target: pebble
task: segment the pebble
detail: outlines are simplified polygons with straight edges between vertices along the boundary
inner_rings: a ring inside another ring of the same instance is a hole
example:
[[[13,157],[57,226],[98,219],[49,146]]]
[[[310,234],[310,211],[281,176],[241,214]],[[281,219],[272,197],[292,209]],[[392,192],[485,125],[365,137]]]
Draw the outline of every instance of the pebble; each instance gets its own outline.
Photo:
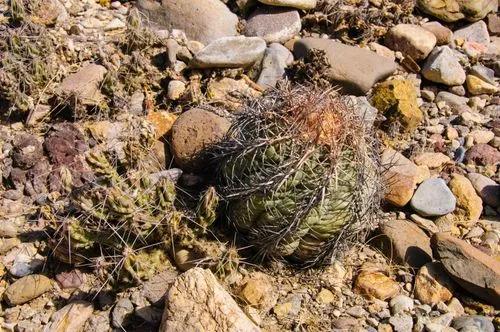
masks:
[[[209,111],[197,108],[193,108],[181,114],[172,127],[172,139],[171,148],[176,161],[181,167],[194,168],[201,167],[201,163],[198,160],[199,155],[202,150],[222,139],[226,133],[230,126],[230,122],[226,119]]]
[[[415,164],[419,166],[426,166],[430,168],[431,169],[439,168],[450,162],[450,158],[442,153],[428,152],[424,152],[417,156],[414,160]]]
[[[500,185],[493,180],[481,174],[477,173],[469,173],[467,176],[471,182],[474,188],[479,195],[485,203],[493,207],[500,207]]]
[[[400,292],[400,288],[397,282],[383,273],[376,271],[361,271],[356,279],[354,288],[357,293],[363,295],[368,298],[375,298],[380,300],[384,300],[392,298]]]
[[[117,18],[115,18],[109,22],[104,28],[104,31],[110,31],[120,29],[124,29],[126,26],[126,24],[121,20]]]
[[[299,33],[301,29],[301,20],[298,11],[294,9],[282,7],[259,7],[251,13],[247,20],[244,33],[247,36],[261,37],[268,43],[284,43]]]
[[[182,96],[186,89],[186,86],[184,82],[177,80],[171,80],[168,85],[167,92],[167,97],[171,100],[177,100]]]
[[[433,49],[437,41],[435,35],[422,27],[417,25],[405,24],[398,24],[389,30],[385,37],[385,44],[392,50],[401,52],[406,55],[410,56],[413,60],[418,61],[425,59]]]
[[[407,314],[399,314],[389,318],[389,322],[393,327],[395,332],[411,332],[412,330],[413,324],[413,320],[411,316]]]
[[[414,294],[416,299],[425,304],[434,305],[442,301],[447,301],[451,299],[453,295],[453,283],[449,276],[446,273],[441,263],[437,262],[431,262],[423,266],[418,272],[415,278]]]
[[[486,166],[491,165],[497,165],[500,161],[500,151],[491,146],[487,144],[476,144],[469,149],[466,154],[465,161],[469,164],[473,164]]]
[[[220,38],[237,35],[238,18],[221,0],[202,0],[180,1],[165,1],[159,2],[147,0],[138,0],[135,5],[145,17],[145,21],[151,24],[173,32],[172,30],[180,30],[184,31],[189,40],[195,40],[207,44]]]
[[[96,106],[102,101],[103,97],[100,91],[100,84],[104,78],[108,70],[103,66],[95,64],[88,64],[75,73],[69,75],[65,78],[63,80],[59,86],[57,92],[62,95],[74,95],[85,105]]]
[[[436,256],[435,258],[440,259],[445,269],[452,278],[469,292],[495,306],[500,305],[500,262],[464,241],[445,233],[435,233],[432,239],[432,246]]]
[[[343,44],[329,39],[315,38],[303,38],[296,42],[293,47],[293,52],[296,58],[303,58],[312,49],[317,49],[325,51],[330,63],[331,67],[325,74],[333,81],[337,83],[346,93],[358,95],[363,95],[371,89],[375,83],[385,78],[394,73],[397,67],[394,61],[392,61],[369,50]]]
[[[495,1],[485,0],[464,1],[448,0],[441,1],[427,0],[417,0],[417,5],[421,10],[446,22],[454,22],[465,18],[470,21],[476,21],[482,19],[491,11],[495,11],[497,5]]]
[[[444,26],[440,23],[436,21],[431,21],[433,22],[429,22],[422,24],[422,27],[427,30],[434,34],[437,40],[437,45],[445,45],[450,43],[452,39],[453,33],[450,29]]]
[[[267,5],[276,6],[291,7],[299,9],[306,10],[312,9],[316,7],[317,0],[257,0],[260,2]]]
[[[495,136],[493,132],[489,130],[485,130],[478,129],[471,131],[470,135],[473,137],[475,143],[478,144],[486,144],[490,142]]]
[[[111,322],[113,327],[123,329],[123,327],[127,325],[126,322],[126,318],[133,313],[134,307],[129,298],[123,298],[118,300],[113,309],[111,315]]]
[[[466,42],[472,42],[487,46],[489,45],[490,39],[486,23],[483,21],[480,21],[473,23],[462,28],[454,31],[453,38],[455,40],[462,40]]]
[[[260,330],[241,309],[228,292],[220,285],[215,277],[210,270],[205,270],[195,266],[179,276],[170,288],[166,296],[165,307],[159,332],[176,331],[216,331],[225,330],[229,325],[231,330],[238,331],[258,332]]]
[[[383,151],[381,158],[381,164],[385,171],[383,175],[387,189],[385,193],[384,199],[395,206],[402,207],[408,203],[413,195],[417,182],[418,170],[416,165],[400,153],[392,149],[388,148]]]
[[[475,64],[477,65],[472,66],[469,72],[470,74],[475,76],[490,84],[494,85],[495,83],[495,74],[494,70],[480,64]]]
[[[277,82],[284,77],[285,73],[285,68],[293,62],[293,56],[291,52],[285,47],[277,43],[273,43],[266,49],[262,63],[262,69],[258,78],[257,83],[265,89],[275,87]]]
[[[68,304],[56,312],[51,316],[50,323],[44,327],[44,332],[61,332],[64,328],[64,331],[83,331],[84,326],[88,318],[92,315],[93,311],[93,306],[91,303],[83,301],[75,301]]]
[[[453,194],[456,198],[456,208],[452,216],[446,216],[452,219],[456,223],[461,222],[459,223],[471,225],[475,224],[479,219],[483,210],[483,203],[481,199],[477,194],[471,182],[464,176],[455,172],[448,184],[448,186]]]
[[[400,264],[408,266],[414,269],[418,269],[425,264],[432,260],[432,251],[430,245],[430,238],[416,225],[412,222],[404,220],[392,220],[384,222],[380,226],[380,235],[374,243],[386,256]]]
[[[4,265],[11,275],[18,277],[22,277],[33,273],[43,266],[44,261],[44,257],[39,254],[36,248],[33,243],[23,243],[12,249],[6,254],[1,258]]]
[[[467,75],[466,79],[466,83],[468,91],[473,95],[490,94],[496,93],[499,89],[495,86],[473,75]]]
[[[194,57],[190,64],[192,67],[201,68],[213,68],[236,67],[246,67],[251,65],[260,59],[261,59],[266,49],[266,43],[263,39],[256,37],[250,37],[238,36],[236,37],[223,37],[211,43],[194,55]]]
[[[433,234],[439,231],[437,227],[432,220],[426,219],[416,214],[410,214],[410,219],[421,228],[428,232],[428,233]]]
[[[23,304],[32,300],[43,294],[48,291],[52,288],[52,284],[50,279],[43,275],[36,274],[23,277],[17,280],[6,288],[4,295],[4,297],[10,305],[18,305]]]
[[[493,323],[487,318],[482,316],[474,315],[471,316],[463,316],[455,318],[452,323],[451,326],[460,332],[470,332],[474,331],[489,332],[496,332]]]
[[[456,206],[456,198],[442,179],[429,179],[420,184],[410,202],[413,209],[421,216],[440,216],[454,211]]]
[[[414,306],[413,299],[405,295],[400,294],[391,299],[389,303],[391,310],[393,314],[394,315],[405,312],[409,312],[412,311]]]
[[[453,51],[448,46],[443,46],[441,47],[436,47],[432,52],[426,61],[422,69],[422,73],[425,78],[431,81],[444,84],[450,86],[462,85],[466,79],[466,75],[464,70],[455,56]]]

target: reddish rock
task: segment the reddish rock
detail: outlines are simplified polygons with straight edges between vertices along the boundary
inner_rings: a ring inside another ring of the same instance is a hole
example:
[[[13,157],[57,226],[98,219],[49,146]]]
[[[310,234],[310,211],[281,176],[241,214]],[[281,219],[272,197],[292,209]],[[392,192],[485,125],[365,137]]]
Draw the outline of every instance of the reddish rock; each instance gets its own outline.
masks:
[[[419,174],[417,166],[412,162],[401,154],[389,148],[383,151],[381,159],[382,165],[385,171],[384,174],[384,180],[387,187],[385,196],[385,200],[394,205],[400,207],[405,206],[411,199],[415,190]]]
[[[500,262],[492,257],[475,248],[471,245],[464,241],[454,237],[446,233],[436,233],[432,238],[432,247],[436,255],[441,261],[445,269],[456,282],[466,290],[472,294],[482,299],[496,307],[500,307]]]
[[[430,245],[430,238],[418,226],[411,222],[403,220],[392,220],[384,223],[380,226],[380,236],[375,240],[375,244],[382,250],[387,257],[394,260],[398,263],[417,269],[432,260],[432,251]]]
[[[500,151],[493,147],[487,144],[477,144],[470,148],[466,153],[465,159],[467,163],[483,165],[484,166],[491,165],[495,165],[500,163]]]

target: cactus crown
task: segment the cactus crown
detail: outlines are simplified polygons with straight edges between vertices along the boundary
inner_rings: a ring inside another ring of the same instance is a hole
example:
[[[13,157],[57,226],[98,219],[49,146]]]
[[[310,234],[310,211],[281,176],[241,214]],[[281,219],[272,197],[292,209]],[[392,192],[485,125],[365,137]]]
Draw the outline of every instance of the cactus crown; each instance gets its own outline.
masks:
[[[236,117],[225,141],[217,148],[216,159],[218,167],[218,191],[227,203],[226,217],[256,250],[260,256],[285,257],[306,266],[324,262],[337,252],[338,248],[362,234],[373,222],[379,199],[377,163],[369,130],[348,104],[332,90],[321,91],[307,86],[291,89],[275,90],[260,98],[251,101]]]

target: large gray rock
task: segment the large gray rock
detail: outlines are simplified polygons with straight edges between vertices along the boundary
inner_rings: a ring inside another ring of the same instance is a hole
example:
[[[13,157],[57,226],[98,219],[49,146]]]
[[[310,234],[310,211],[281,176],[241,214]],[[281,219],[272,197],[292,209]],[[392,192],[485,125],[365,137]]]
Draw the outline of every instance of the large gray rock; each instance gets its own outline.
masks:
[[[315,49],[324,51],[329,60],[331,67],[325,74],[331,79],[340,85],[343,91],[349,93],[359,95],[364,95],[378,81],[386,78],[392,74],[397,68],[395,62],[388,59],[368,50],[342,44],[329,39],[311,38],[305,38],[295,42],[293,51],[296,58],[301,58],[307,55],[310,50]]]
[[[154,26],[163,29],[179,29],[184,31],[190,40],[196,40],[206,44],[222,37],[237,35],[238,17],[228,9],[226,5],[220,0],[192,0],[188,1],[168,0],[163,0],[160,2],[153,0],[138,0],[136,5],[140,12],[143,13],[150,23]]]
[[[447,46],[439,47],[434,49],[426,61],[422,69],[422,73],[425,78],[431,81],[444,84],[450,86],[462,85],[465,81],[466,77],[466,73],[455,56],[453,51]]]
[[[456,198],[443,180],[434,178],[426,180],[417,188],[410,202],[413,209],[421,216],[440,216],[445,215],[454,211],[456,207]]]
[[[285,69],[293,60],[293,55],[287,48],[282,45],[277,43],[273,43],[266,49],[262,63],[262,69],[258,79],[257,83],[263,87],[264,89],[276,86],[277,81],[283,78],[285,73]]]
[[[178,277],[168,292],[161,324],[159,332],[211,331],[256,332],[260,330],[245,314],[227,291],[219,284],[214,276],[210,271],[199,268],[192,268]]]
[[[385,45],[394,51],[399,51],[406,55],[410,56],[413,60],[418,61],[425,59],[429,54],[437,43],[437,39],[433,33],[418,25],[406,24],[398,24],[389,30],[385,37]]]
[[[254,36],[263,38],[268,43],[278,42],[280,43],[285,42],[300,32],[301,28],[301,20],[297,10],[283,7],[260,7],[250,14],[245,27],[245,36]]]
[[[457,283],[469,292],[495,306],[500,306],[500,262],[464,241],[454,237],[446,233],[435,233],[431,240],[431,244],[436,257],[440,259],[445,269]]]
[[[270,5],[275,6],[291,7],[305,10],[312,9],[316,7],[317,0],[258,0],[259,2]]]
[[[438,0],[440,1],[432,0],[418,0],[417,5],[421,10],[442,20],[448,22],[453,22],[462,19],[466,19],[470,21],[476,21],[482,19],[491,11],[496,12],[498,9],[498,0]]]
[[[252,65],[258,60],[262,58],[266,48],[266,43],[263,39],[256,37],[251,37],[237,36],[235,37],[224,37],[210,43],[196,54],[190,64],[192,67],[201,68],[225,68],[246,67]]]

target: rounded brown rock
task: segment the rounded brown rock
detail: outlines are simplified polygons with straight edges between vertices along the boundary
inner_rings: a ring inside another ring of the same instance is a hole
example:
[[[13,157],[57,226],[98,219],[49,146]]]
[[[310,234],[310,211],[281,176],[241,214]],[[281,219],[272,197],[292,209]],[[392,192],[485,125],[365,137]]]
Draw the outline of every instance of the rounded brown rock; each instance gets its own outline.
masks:
[[[194,108],[179,116],[172,128],[172,142],[171,147],[176,163],[181,167],[187,170],[199,170],[202,165],[202,160],[200,153],[222,139],[230,127],[230,122],[225,118],[203,109]]]

